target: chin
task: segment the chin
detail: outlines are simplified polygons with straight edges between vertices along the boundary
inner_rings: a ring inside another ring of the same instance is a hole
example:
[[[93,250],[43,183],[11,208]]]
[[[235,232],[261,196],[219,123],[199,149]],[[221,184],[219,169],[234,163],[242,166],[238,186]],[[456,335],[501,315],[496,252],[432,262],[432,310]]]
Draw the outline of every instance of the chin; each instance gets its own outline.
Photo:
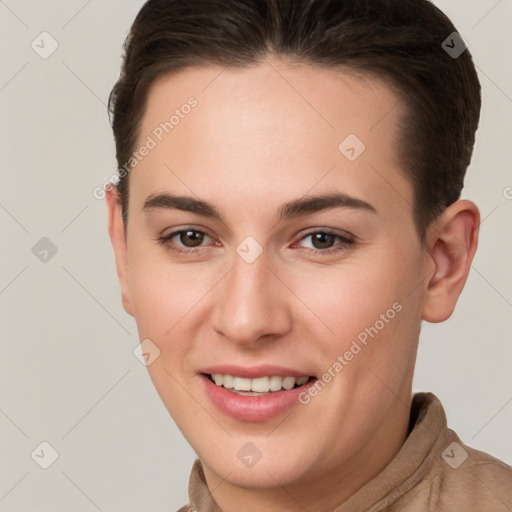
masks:
[[[312,466],[313,461],[305,459],[304,453],[298,453],[294,448],[298,443],[290,443],[290,447],[280,443],[279,448],[269,446],[265,447],[261,446],[261,450],[257,451],[250,441],[239,443],[239,438],[235,438],[236,450],[226,446],[216,446],[216,453],[208,449],[196,452],[204,465],[221,478],[238,487],[258,489],[290,485],[306,478],[308,471]],[[234,456],[228,457],[227,453],[234,453]],[[257,438],[253,443],[258,444]],[[238,448],[241,443],[242,449]]]

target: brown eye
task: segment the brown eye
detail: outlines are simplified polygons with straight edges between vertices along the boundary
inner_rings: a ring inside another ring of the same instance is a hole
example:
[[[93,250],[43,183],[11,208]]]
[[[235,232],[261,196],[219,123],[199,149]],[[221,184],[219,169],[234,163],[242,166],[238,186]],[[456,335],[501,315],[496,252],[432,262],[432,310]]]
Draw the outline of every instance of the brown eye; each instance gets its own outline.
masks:
[[[211,237],[205,233],[201,231],[193,229],[181,229],[173,232],[167,235],[159,236],[156,241],[161,245],[174,252],[183,254],[195,252],[206,247],[205,239],[211,239]]]
[[[187,247],[195,247],[200,246],[204,239],[205,234],[198,231],[192,230],[188,230],[179,232],[179,239],[182,244]]]
[[[355,246],[355,241],[349,238],[333,232],[325,230],[319,230],[321,231],[311,232],[301,238],[300,242],[310,239],[310,246],[302,246],[305,252],[309,254],[315,254],[322,255],[344,250]]]
[[[312,243],[315,249],[327,249],[332,247],[337,237],[334,235],[327,233],[319,232],[321,233],[315,233],[312,237]]]

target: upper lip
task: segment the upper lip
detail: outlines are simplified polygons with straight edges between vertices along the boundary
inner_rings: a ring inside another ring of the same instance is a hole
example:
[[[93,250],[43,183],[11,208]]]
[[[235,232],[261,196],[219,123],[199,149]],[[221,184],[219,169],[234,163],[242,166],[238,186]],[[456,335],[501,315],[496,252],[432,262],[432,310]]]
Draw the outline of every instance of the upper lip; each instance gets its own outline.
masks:
[[[284,377],[289,376],[298,378],[303,377],[309,377],[313,375],[302,371],[286,367],[274,365],[260,365],[243,367],[229,364],[223,364],[221,365],[216,365],[203,368],[198,372],[208,374],[221,374],[253,379],[268,376],[279,376]]]

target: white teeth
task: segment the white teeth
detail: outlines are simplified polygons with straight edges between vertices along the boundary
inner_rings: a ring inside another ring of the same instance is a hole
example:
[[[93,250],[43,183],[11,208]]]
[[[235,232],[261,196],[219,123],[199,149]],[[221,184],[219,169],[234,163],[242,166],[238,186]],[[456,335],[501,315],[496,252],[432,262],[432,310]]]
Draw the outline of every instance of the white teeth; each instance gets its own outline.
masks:
[[[296,384],[298,384],[300,386],[306,384],[309,379],[309,377],[301,377],[296,380]]]
[[[270,383],[269,383],[271,392],[272,391],[278,391],[281,389],[282,385],[282,377],[277,376],[274,376],[270,377]]]
[[[269,382],[270,378],[268,377],[262,377],[260,378],[252,379],[251,384],[251,390],[257,392],[268,392],[269,390]]]
[[[309,378],[308,376],[297,378],[289,376],[284,377],[276,376],[268,376],[252,379],[219,374],[213,374],[211,377],[217,386],[222,386],[235,392],[240,391],[244,392],[265,393],[279,391],[282,389],[289,390],[297,386],[305,385]]]
[[[293,388],[295,384],[296,379],[293,377],[285,377],[283,380],[282,385],[284,388],[288,390]]]
[[[224,376],[217,374],[218,375],[222,378],[223,378],[223,383],[222,381],[220,385],[224,385],[223,386],[228,389],[232,389],[234,386],[234,377],[230,375],[224,375]]]
[[[235,390],[244,391],[251,391],[251,379],[238,377],[234,377],[234,386],[233,386]]]

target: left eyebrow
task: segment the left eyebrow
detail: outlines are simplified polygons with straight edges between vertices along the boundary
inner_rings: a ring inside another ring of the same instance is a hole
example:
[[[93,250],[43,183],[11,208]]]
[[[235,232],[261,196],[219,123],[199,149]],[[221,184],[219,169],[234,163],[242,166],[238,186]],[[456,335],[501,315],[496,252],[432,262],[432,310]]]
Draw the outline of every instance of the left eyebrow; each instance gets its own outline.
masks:
[[[377,210],[369,203],[361,199],[353,197],[341,192],[317,195],[291,201],[282,205],[278,212],[277,217],[279,221],[293,218],[329,209],[338,208],[346,208],[363,210],[378,214]]]
[[[280,221],[294,218],[333,208],[346,208],[363,210],[378,214],[377,210],[369,203],[361,199],[353,197],[341,192],[334,192],[336,193],[324,194],[297,199],[283,204],[277,211],[277,220]],[[179,196],[165,193],[148,196],[144,204],[143,209],[145,211],[162,208],[167,209],[176,209],[191,212],[206,217],[217,219],[224,222],[223,218],[217,208],[212,204],[206,201],[187,196]]]

